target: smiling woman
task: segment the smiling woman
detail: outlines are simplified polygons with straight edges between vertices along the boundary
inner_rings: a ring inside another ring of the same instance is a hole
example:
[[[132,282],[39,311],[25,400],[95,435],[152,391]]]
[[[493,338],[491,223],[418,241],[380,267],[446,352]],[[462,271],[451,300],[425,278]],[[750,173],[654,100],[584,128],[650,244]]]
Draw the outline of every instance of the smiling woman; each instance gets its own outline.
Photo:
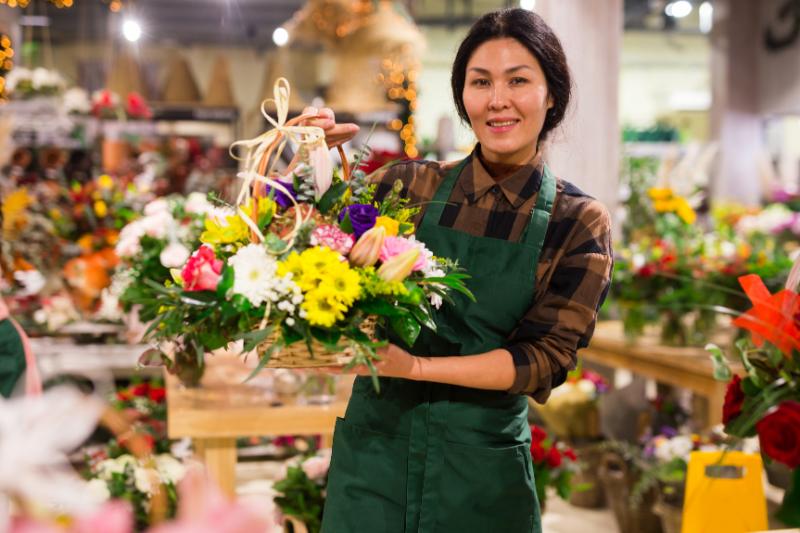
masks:
[[[412,347],[390,336],[391,344],[380,351],[381,395],[376,395],[365,376],[357,377],[345,417],[337,423],[322,530],[326,533],[361,531],[408,532],[539,532],[541,527],[530,452],[531,434],[527,422],[527,394],[542,403],[575,365],[577,349],[586,346],[593,331],[597,311],[607,292],[612,262],[609,215],[602,204],[551,173],[542,157],[543,141],[562,120],[570,99],[571,81],[561,43],[539,16],[522,8],[491,12],[478,20],[460,46],[453,65],[451,89],[460,115],[472,128],[479,142],[470,156],[460,162],[406,161],[372,177],[378,183],[376,199],[382,199],[400,180],[404,196],[423,208],[415,220],[417,237],[434,253],[454,258],[470,273],[469,286],[478,302],[456,297],[435,314],[437,330],[423,332]],[[322,109],[314,124],[325,130],[330,144],[351,137],[347,125],[336,123],[332,109]]]

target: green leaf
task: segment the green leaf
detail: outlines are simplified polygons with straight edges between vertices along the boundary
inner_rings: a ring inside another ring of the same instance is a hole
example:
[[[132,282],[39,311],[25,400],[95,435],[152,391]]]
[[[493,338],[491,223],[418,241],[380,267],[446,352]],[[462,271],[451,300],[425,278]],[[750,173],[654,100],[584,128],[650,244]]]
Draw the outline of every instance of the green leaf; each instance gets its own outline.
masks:
[[[730,381],[732,378],[732,373],[724,354],[718,346],[712,343],[710,343],[705,346],[706,351],[710,352],[713,364],[713,375],[715,380],[726,382]]]
[[[264,244],[268,250],[274,253],[279,253],[285,251],[286,247],[286,242],[282,240],[279,236],[273,233],[268,233],[265,237]]]
[[[376,298],[374,299],[362,301],[357,303],[355,306],[366,314],[372,314],[389,317],[399,316],[407,313],[407,312],[385,300]]]
[[[234,269],[231,267],[226,265],[223,269],[221,277],[217,286],[216,293],[217,297],[224,300],[229,289],[231,289],[233,285],[234,281]]]
[[[427,304],[426,302],[416,307],[409,309],[417,321],[421,324],[425,326],[433,331],[437,331],[437,326],[432,316],[430,308]]]
[[[389,318],[389,324],[393,331],[405,342],[408,347],[413,346],[421,331],[421,326],[411,314],[406,314],[404,315],[396,316]]]
[[[340,229],[344,232],[350,234],[354,234],[354,229],[352,225],[352,220],[351,222],[349,211],[346,211],[343,219],[340,223]]]
[[[303,334],[295,329],[283,324],[282,327],[282,340],[284,345],[288,346],[295,343],[300,341],[304,338]]]
[[[260,360],[256,368],[252,372],[244,381],[247,382],[258,374],[265,366],[269,361],[272,355],[278,351],[284,348],[283,343],[279,341],[272,345],[265,351]]]
[[[202,345],[205,348],[209,350],[215,350],[223,347],[228,344],[228,338],[219,331],[209,330],[199,331],[197,335],[198,340]]]
[[[322,343],[329,351],[335,351],[339,348],[338,343],[341,336],[340,331],[313,327],[310,330],[313,337],[315,339]]]
[[[259,330],[245,332],[235,337],[236,340],[240,339],[244,340],[243,352],[249,352],[253,350],[267,339],[273,333],[274,326],[267,326],[266,328]]]
[[[333,184],[317,203],[317,210],[325,216],[344,194],[348,186],[347,182],[342,182],[344,181]]]

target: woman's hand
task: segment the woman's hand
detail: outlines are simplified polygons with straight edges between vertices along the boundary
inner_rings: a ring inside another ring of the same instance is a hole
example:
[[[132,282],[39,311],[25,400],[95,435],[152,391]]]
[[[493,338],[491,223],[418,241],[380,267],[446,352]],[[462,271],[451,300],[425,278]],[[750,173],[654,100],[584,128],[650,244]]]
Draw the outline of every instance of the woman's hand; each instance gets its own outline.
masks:
[[[322,108],[306,107],[301,114],[315,114],[319,118],[309,119],[303,122],[305,126],[316,126],[321,128],[325,133],[326,142],[329,148],[333,148],[342,144],[352,139],[359,130],[359,126],[353,123],[345,123],[337,124],[333,110],[329,108]]]
[[[420,369],[422,358],[412,355],[405,350],[393,344],[390,344],[377,350],[377,354],[380,358],[380,361],[375,361],[375,367],[379,376],[417,380],[421,374]],[[359,365],[349,369],[342,367],[320,367],[312,369],[318,371],[341,374],[356,374],[362,376],[367,376],[371,375],[368,367],[364,365]]]

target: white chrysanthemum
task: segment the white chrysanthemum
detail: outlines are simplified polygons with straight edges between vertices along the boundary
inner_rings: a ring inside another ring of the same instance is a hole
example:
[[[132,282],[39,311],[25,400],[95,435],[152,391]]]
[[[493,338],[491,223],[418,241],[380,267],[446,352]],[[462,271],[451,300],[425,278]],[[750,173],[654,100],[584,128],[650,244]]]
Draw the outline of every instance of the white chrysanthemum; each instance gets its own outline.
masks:
[[[276,279],[277,261],[269,255],[264,247],[256,244],[250,244],[240,249],[234,256],[229,259],[229,264],[234,268],[234,277],[233,292],[245,296],[253,305],[258,306],[265,302],[268,298]]]
[[[183,463],[171,455],[169,454],[160,454],[155,457],[156,468],[162,480],[162,481],[177,484],[185,475],[186,469]]]

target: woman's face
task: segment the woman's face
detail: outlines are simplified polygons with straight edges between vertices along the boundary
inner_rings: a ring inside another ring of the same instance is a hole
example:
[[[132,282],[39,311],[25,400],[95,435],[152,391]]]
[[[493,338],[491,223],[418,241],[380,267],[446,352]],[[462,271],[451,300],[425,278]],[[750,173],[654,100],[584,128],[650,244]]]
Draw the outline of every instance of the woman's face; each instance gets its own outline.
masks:
[[[536,152],[537,141],[543,125],[547,111],[553,104],[548,92],[546,79],[539,63],[529,50],[513,38],[500,38],[487,41],[479,46],[472,55],[467,65],[463,99],[465,108],[473,130],[481,146],[482,154],[488,161],[520,165],[528,162]]]

